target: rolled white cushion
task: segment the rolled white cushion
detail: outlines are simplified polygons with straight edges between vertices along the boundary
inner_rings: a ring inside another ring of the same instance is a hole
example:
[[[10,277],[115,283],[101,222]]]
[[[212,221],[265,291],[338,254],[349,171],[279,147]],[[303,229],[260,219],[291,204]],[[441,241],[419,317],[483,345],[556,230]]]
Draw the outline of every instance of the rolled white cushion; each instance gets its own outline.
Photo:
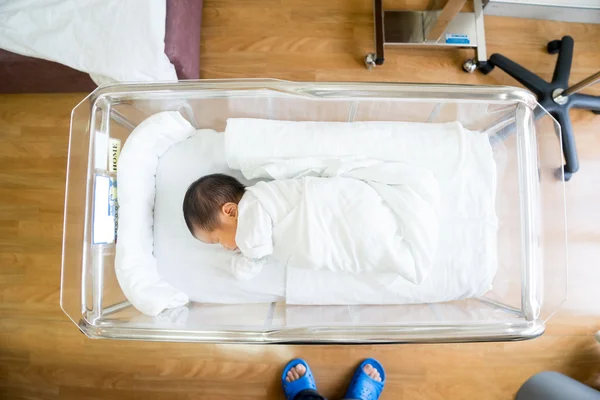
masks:
[[[225,143],[227,162],[230,168],[245,171],[272,160],[311,157],[334,158],[357,156],[386,161],[399,161],[428,168],[441,180],[454,175],[463,161],[469,145],[465,138],[466,132],[459,122],[441,123],[391,122],[335,122],[283,121],[243,118],[228,118],[225,133]]]
[[[188,296],[164,281],[158,273],[154,251],[154,222],[155,178],[159,157],[174,144],[186,139],[194,133],[195,129],[177,112],[162,112],[149,117],[134,129],[123,147],[118,164],[117,181],[118,185],[119,219],[115,266],[118,281],[127,299],[141,312],[148,315],[156,315],[165,309],[181,306],[189,301]]]

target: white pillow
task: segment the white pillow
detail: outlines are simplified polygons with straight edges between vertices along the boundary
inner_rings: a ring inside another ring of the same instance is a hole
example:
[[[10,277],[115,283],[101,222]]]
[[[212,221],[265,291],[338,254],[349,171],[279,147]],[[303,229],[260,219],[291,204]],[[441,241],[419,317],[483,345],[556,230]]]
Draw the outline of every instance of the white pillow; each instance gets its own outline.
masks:
[[[115,264],[117,278],[123,292],[129,301],[142,313],[155,316],[165,309],[178,307],[189,302],[188,296],[164,281],[158,272],[156,260],[153,254],[154,248],[154,223],[155,179],[159,157],[167,151],[173,144],[183,141],[192,135],[196,130],[177,112],[166,111],[156,114],[148,118],[135,128],[127,140],[121,152],[118,163],[117,182],[119,209],[119,220]]]
[[[177,76],[174,67],[170,62],[164,51],[164,44],[166,21],[166,0],[26,0],[0,2],[0,48],[22,55],[50,60],[90,74],[93,79],[98,85],[117,82],[156,81],[177,81]]]

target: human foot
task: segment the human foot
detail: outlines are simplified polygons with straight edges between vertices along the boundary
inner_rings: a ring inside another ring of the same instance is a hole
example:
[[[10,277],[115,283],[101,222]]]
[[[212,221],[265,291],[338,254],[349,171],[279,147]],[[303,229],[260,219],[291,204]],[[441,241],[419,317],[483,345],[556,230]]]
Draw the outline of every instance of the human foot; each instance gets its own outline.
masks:
[[[379,371],[374,367],[370,364],[366,364],[363,368],[364,373],[372,379],[377,382],[381,382],[381,377]]]
[[[311,371],[306,361],[299,359],[294,359],[287,364],[282,374],[281,380],[285,395],[288,400],[294,399],[296,395],[302,391],[310,389],[312,390],[316,390],[316,384]]]
[[[376,360],[372,358],[364,360],[356,370],[348,389],[345,398],[348,398],[364,400],[377,400],[379,397],[385,385],[385,372],[382,365]]]
[[[285,378],[286,382],[292,382],[299,379],[305,375],[306,371],[306,370],[305,366],[301,364],[296,364],[298,365],[293,366],[287,373]]]

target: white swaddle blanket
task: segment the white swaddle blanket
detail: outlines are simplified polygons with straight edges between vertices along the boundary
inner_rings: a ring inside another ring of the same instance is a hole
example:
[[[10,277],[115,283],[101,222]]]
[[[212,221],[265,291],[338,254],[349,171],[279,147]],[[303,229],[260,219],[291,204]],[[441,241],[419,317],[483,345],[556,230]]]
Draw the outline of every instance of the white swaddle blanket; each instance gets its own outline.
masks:
[[[225,134],[227,160],[230,167],[238,166],[247,178],[275,178],[275,183],[260,184],[248,189],[268,212],[273,223],[274,256],[292,267],[355,273],[395,272],[410,283],[420,284],[430,271],[435,254],[438,236],[438,215],[439,195],[438,182],[431,171],[414,163],[393,161],[394,154],[382,155],[361,147],[361,154],[340,145],[351,132],[344,132],[343,128],[352,128],[354,124],[316,123],[256,120],[244,120],[242,125],[238,125],[239,120],[229,119]],[[279,148],[277,155],[286,157],[274,158],[268,154],[258,157],[256,152],[246,153],[249,123],[260,134],[268,149]],[[336,146],[329,149],[322,146],[336,137],[321,130],[327,125],[337,125],[342,128],[337,134]],[[291,135],[304,141],[304,147],[283,145],[282,139],[288,143]],[[364,141],[365,134],[355,129],[356,140]],[[244,215],[240,211],[240,224],[244,225]],[[289,179],[302,177],[302,184]],[[336,150],[340,151],[335,158],[330,154]],[[285,151],[289,149],[294,149],[293,154]],[[284,207],[287,202],[295,206]],[[327,180],[312,177],[331,178]]]
[[[269,175],[277,180],[269,182],[260,182],[248,189],[240,204],[236,241],[243,254],[252,258],[260,257],[263,249],[273,248],[272,256],[290,266],[337,272],[361,273],[394,272],[407,281],[419,285],[430,271],[437,245],[439,192],[437,182],[432,173],[426,169],[397,162],[388,162],[352,157],[343,160],[321,159],[311,160],[309,169],[305,169],[305,160],[288,160],[273,164]],[[286,178],[308,174],[312,175],[294,179]],[[234,264],[234,273],[242,268]],[[247,269],[247,262],[240,261]],[[254,268],[254,274],[261,270]],[[252,277],[246,273],[244,278]]]

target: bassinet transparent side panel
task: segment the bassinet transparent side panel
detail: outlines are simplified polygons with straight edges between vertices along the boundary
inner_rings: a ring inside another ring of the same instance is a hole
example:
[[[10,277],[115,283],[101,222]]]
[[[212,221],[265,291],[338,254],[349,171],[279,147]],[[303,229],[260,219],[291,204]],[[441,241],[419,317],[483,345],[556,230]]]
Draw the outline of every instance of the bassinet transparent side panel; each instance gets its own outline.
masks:
[[[196,127],[200,129],[209,128],[223,133],[228,118],[256,118],[301,121],[333,121],[344,122],[348,121],[352,105],[351,100],[325,101],[318,102],[265,92],[257,92],[254,96],[226,97],[192,98],[183,103],[168,101],[163,102],[169,109],[178,110]],[[131,104],[137,109],[146,111],[150,116],[157,108],[157,102],[150,100],[137,100]]]
[[[86,99],[73,110],[71,123],[67,175],[63,239],[63,252],[61,282],[61,295],[60,302],[63,310],[77,325],[86,311],[85,305],[90,298],[86,299],[87,294],[85,288],[90,286],[92,277],[88,270],[83,268],[84,253],[88,250],[84,238],[84,229],[87,206],[86,197],[88,167],[89,163],[90,131],[91,110]]]
[[[247,90],[254,82],[202,82],[171,85],[132,85],[101,90],[96,95],[105,94],[101,102],[94,98],[75,108],[73,116],[66,214],[62,301],[63,310],[78,324],[87,323],[89,336],[161,340],[261,341],[316,340],[381,341],[408,336],[412,341],[467,337],[470,328],[473,336],[487,341],[494,337],[519,338],[537,334],[544,328],[536,322],[548,317],[564,299],[566,283],[566,251],[564,241],[564,209],[563,182],[555,172],[562,164],[559,138],[552,118],[541,112],[534,124],[532,115],[526,122],[531,125],[531,132],[518,131],[514,122],[524,116],[517,113],[522,102],[495,95],[468,96],[470,88],[450,86],[419,90],[414,86],[378,85],[326,84],[324,90],[320,85],[267,81]],[[303,121],[384,121],[437,122],[459,121],[469,130],[488,134],[496,167],[496,209],[498,220],[497,252],[498,268],[492,288],[484,297],[439,304],[367,306],[289,306],[283,303],[225,305],[196,303],[164,312],[156,317],[143,316],[128,304],[114,276],[114,244],[92,244],[90,225],[94,175],[111,175],[111,171],[95,169],[93,147],[95,131],[102,131],[124,143],[131,131],[150,114],[167,110],[178,110],[196,127],[224,131],[227,118],[240,117]],[[539,162],[538,200],[540,213],[533,219],[523,207],[523,140],[518,138],[528,134],[537,135],[537,155]],[[524,254],[533,249],[540,254],[533,267],[535,284],[524,287]],[[538,305],[538,314],[529,320],[523,311],[524,292],[534,297]],[[534,243],[523,238],[525,220],[537,222],[530,230],[540,238]],[[526,336],[510,336],[514,326]]]
[[[494,303],[510,307],[522,314],[523,270],[523,259],[524,245],[521,234],[524,218],[521,208],[521,201],[519,185],[522,167],[518,152],[519,139],[515,127],[517,105],[508,108],[488,107],[492,114],[498,117],[488,125],[488,134],[496,165],[496,178],[497,182],[496,199],[496,212],[498,220],[497,245],[498,270],[493,283],[494,288],[483,297]]]
[[[540,195],[539,208],[540,212],[539,241],[539,262],[541,266],[538,270],[540,275],[536,277],[538,283],[537,298],[541,305],[540,318],[546,320],[553,315],[567,298],[568,262],[568,247],[565,233],[567,229],[565,202],[565,187],[563,183],[563,172],[562,168],[564,161],[561,149],[560,128],[556,120],[549,116],[539,105],[533,114],[537,116],[535,123],[535,129],[537,136],[537,148],[539,171]]]
[[[102,205],[108,208],[109,186],[106,187],[106,197],[96,204],[95,197],[98,193],[96,185],[101,181],[106,183],[116,178],[116,173],[109,171],[108,145],[110,128],[114,123],[107,111],[110,107],[104,102],[96,107],[92,107],[88,96],[72,112],[65,209],[65,222],[63,236],[63,262],[62,273],[61,306],[77,325],[92,324],[102,315],[103,311],[122,303],[126,300],[116,281],[114,266],[115,248],[110,239],[98,236],[98,231],[94,231],[94,209]],[[113,130],[117,136],[118,129]]]

